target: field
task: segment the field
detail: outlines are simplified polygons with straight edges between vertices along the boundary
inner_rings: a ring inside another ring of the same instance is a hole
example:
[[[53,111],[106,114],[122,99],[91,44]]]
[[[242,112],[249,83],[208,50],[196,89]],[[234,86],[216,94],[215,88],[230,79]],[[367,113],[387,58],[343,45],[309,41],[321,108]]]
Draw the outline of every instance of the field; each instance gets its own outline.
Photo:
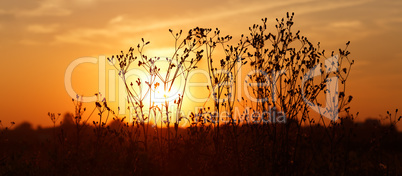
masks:
[[[178,129],[178,135],[169,141],[164,137],[158,136],[166,136],[166,128],[157,132],[150,125],[148,149],[144,147],[140,134],[142,129],[138,125],[126,124],[117,119],[102,128],[96,128],[90,125],[79,129],[73,122],[72,116],[66,115],[63,120],[63,124],[54,128],[48,128],[33,130],[29,123],[20,124],[12,130],[2,131],[0,149],[0,175],[7,175],[262,175],[400,175],[402,170],[401,166],[402,148],[402,134],[396,131],[393,126],[383,126],[376,120],[368,120],[363,123],[355,123],[349,118],[342,119],[340,124],[326,127],[316,125],[302,127],[297,125],[298,121],[291,121],[284,124],[271,124],[259,125],[247,124],[240,126],[225,125],[220,127],[219,141],[215,138],[216,130],[210,126],[201,124],[194,125],[186,129]]]

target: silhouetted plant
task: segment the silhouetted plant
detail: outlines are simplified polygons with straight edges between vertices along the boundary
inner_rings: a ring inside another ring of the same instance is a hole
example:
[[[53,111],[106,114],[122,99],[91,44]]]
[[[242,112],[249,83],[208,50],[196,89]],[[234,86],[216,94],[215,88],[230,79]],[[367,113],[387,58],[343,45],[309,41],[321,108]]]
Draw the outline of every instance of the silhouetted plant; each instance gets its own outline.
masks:
[[[76,100],[74,99],[72,99],[72,101],[75,107],[74,116],[73,120],[76,132],[76,152],[79,152],[79,149],[81,141],[81,133],[83,129],[87,126],[88,126],[88,121],[91,117],[96,109],[97,106],[95,107],[85,120],[82,119],[84,114],[86,111],[86,107],[83,107],[83,103],[82,100],[83,96],[76,95]],[[96,104],[96,105],[100,103],[98,101],[94,103]],[[95,94],[96,96],[99,94]]]
[[[13,126],[15,125],[15,122],[11,121],[13,122],[10,122],[10,125],[5,127],[2,123],[0,119],[0,139],[3,140],[3,138],[4,137],[6,132]],[[7,140],[7,138],[4,139],[5,140]]]
[[[198,49],[199,48],[206,31],[201,28],[196,28],[189,31],[188,35],[182,40],[180,40],[182,31],[173,35],[173,30],[169,30],[174,38],[175,40],[175,47],[173,56],[170,58],[166,58],[168,65],[166,69],[166,74],[162,74],[160,67],[158,64],[160,57],[150,58],[143,54],[144,46],[148,45],[151,42],[146,42],[142,38],[142,44],[138,44],[137,49],[139,53],[140,57],[133,56],[134,48],[129,48],[129,53],[124,55],[124,53],[116,56],[119,63],[120,68],[115,67],[119,70],[119,74],[122,78],[125,84],[128,95],[128,100],[132,107],[133,111],[143,128],[144,140],[145,147],[147,150],[147,142],[148,126],[145,126],[145,120],[149,122],[151,114],[154,114],[154,118],[157,118],[158,110],[161,114],[161,123],[164,122],[167,127],[167,138],[168,146],[170,146],[170,125],[172,118],[169,108],[170,107],[167,95],[164,95],[165,102],[159,106],[152,101],[152,96],[149,96],[149,107],[147,111],[148,116],[145,116],[144,109],[144,103],[146,95],[156,91],[159,86],[163,86],[164,94],[170,92],[176,80],[180,76],[184,76],[184,86],[181,91],[177,100],[173,100],[177,107],[175,117],[174,128],[176,132],[176,138],[180,120],[187,117],[182,116],[181,111],[183,100],[183,98],[190,71],[198,67],[195,65],[201,60],[203,51]],[[149,81],[144,81],[146,85],[146,89],[144,92],[140,87],[143,82],[139,77],[136,82],[140,90],[138,94],[133,87],[133,83],[129,83],[126,75],[129,69],[130,64],[137,59],[139,57],[138,66],[143,67],[149,76]],[[113,57],[107,60],[113,62],[114,55]],[[159,123],[155,122],[156,130]],[[165,120],[163,117],[165,114]]]
[[[110,115],[115,115],[115,112],[108,107],[106,99],[104,97],[100,102],[99,99],[101,95],[97,94],[94,95],[96,95],[98,99],[95,103],[95,109],[99,110],[98,111],[99,121],[93,121],[93,124],[95,127],[94,131],[97,137],[97,139],[96,141],[98,146],[102,145],[104,137],[107,135],[108,131],[107,129],[106,131],[106,125],[108,122],[108,120]],[[104,113],[107,113],[106,118],[103,122],[102,118]]]

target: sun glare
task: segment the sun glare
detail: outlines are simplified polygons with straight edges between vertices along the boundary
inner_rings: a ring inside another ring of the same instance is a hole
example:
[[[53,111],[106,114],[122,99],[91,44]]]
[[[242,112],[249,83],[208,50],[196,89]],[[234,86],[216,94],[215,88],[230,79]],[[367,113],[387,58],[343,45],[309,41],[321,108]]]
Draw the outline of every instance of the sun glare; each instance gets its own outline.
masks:
[[[176,101],[182,93],[181,94],[181,90],[174,85],[170,87],[172,88],[166,87],[166,91],[163,85],[159,85],[151,94],[153,94],[151,97],[155,103],[165,103],[165,101],[169,102],[170,103],[174,103],[175,99]]]
[[[160,72],[152,73],[144,68],[140,67],[133,68],[128,74],[128,81],[131,85],[130,90],[134,92],[139,99],[134,100],[141,104],[142,104],[145,111],[139,113],[145,113],[145,115],[150,117],[148,123],[154,124],[158,122],[158,126],[162,122],[166,121],[166,109],[168,109],[169,117],[172,123],[176,121],[177,116],[182,116],[185,106],[182,102],[183,94],[184,94],[185,80],[182,74],[181,68],[177,66],[167,72],[170,63],[169,59],[161,58],[154,63],[161,70]],[[137,112],[130,110],[130,116],[134,117],[138,115]],[[130,105],[136,106],[139,104],[135,103]]]

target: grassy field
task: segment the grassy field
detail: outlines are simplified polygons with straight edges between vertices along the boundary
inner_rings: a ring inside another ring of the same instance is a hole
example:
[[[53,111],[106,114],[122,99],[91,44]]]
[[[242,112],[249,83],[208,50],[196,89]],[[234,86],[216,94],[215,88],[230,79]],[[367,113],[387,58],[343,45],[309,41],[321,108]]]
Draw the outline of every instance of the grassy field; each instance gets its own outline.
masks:
[[[141,127],[135,124],[122,123],[119,118],[109,124],[99,128],[92,126],[85,126],[79,129],[73,122],[72,116],[66,115],[63,120],[63,124],[54,128],[42,128],[34,130],[29,123],[18,124],[13,130],[3,130],[1,136],[0,175],[262,175],[382,175],[402,175],[401,161],[402,155],[402,134],[395,130],[394,126],[382,125],[376,120],[368,120],[363,123],[354,123],[350,118],[343,118],[340,123],[325,127],[318,125],[300,127],[297,121],[289,121],[285,124],[269,124],[261,125],[245,124],[241,126],[224,125],[220,127],[219,141],[214,137],[217,130],[210,125],[200,123],[185,129],[178,128],[178,135],[167,141],[166,128],[159,131],[149,130],[148,148],[144,148],[143,137],[141,133]]]

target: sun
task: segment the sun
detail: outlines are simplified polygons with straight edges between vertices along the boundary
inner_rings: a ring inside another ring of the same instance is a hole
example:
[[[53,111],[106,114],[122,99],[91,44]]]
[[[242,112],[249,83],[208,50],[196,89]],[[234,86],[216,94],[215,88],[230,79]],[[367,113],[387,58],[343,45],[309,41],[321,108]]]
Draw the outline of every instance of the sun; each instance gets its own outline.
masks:
[[[158,104],[162,103],[169,102],[170,104],[175,102],[175,100],[178,100],[181,94],[183,94],[178,87],[174,85],[170,87],[166,86],[166,88],[162,85],[158,84],[160,85],[153,91],[151,93],[152,102],[155,102],[155,104],[160,103]]]
[[[130,77],[128,81],[135,96],[133,106],[137,106],[141,109],[138,111],[131,111],[129,116],[135,116],[139,114],[132,114],[135,113],[139,113],[146,116],[150,123],[159,123],[167,121],[167,116],[171,121],[169,122],[175,122],[180,123],[180,119],[186,116],[187,108],[189,107],[189,103],[183,103],[187,89],[186,88],[186,84],[188,76],[185,73],[182,65],[175,60],[171,59],[167,57],[150,58],[148,61],[151,63],[145,66],[141,63],[147,62],[142,60],[139,64],[140,67],[133,68],[130,72]]]

